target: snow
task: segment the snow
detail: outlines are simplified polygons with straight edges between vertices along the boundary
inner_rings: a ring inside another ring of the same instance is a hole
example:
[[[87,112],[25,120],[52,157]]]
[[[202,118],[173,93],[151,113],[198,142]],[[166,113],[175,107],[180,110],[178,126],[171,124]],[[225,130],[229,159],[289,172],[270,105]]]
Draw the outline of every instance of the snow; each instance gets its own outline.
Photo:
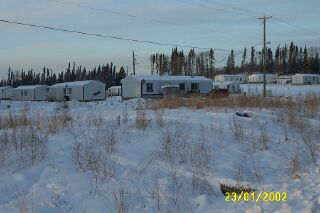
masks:
[[[68,112],[78,123],[55,134],[49,136],[46,158],[33,166],[23,167],[13,161],[0,168],[0,213],[18,212],[17,206],[18,198],[14,195],[17,190],[22,194],[28,195],[28,201],[32,202],[38,212],[88,212],[92,213],[109,212],[117,212],[113,195],[122,188],[129,192],[128,201],[129,212],[157,212],[157,203],[150,195],[156,176],[163,187],[169,191],[170,179],[167,162],[159,159],[157,154],[161,148],[161,140],[165,131],[173,132],[176,128],[181,129],[185,142],[195,145],[204,139],[207,143],[208,147],[213,153],[213,157],[209,162],[212,169],[207,179],[213,190],[202,194],[197,190],[192,190],[190,169],[186,164],[181,167],[182,192],[178,204],[174,205],[164,198],[160,206],[160,212],[255,212],[319,212],[320,194],[320,168],[313,165],[304,168],[300,178],[292,179],[286,170],[289,158],[296,144],[300,144],[301,140],[294,129],[289,129],[288,134],[289,141],[285,141],[283,130],[276,121],[276,112],[265,109],[246,109],[252,116],[248,118],[235,117],[235,109],[203,109],[197,110],[185,108],[163,110],[164,129],[159,128],[156,123],[157,113],[152,110],[147,110],[147,115],[150,120],[148,127],[144,130],[137,129],[134,124],[137,116],[136,108],[145,103],[145,99],[134,99],[122,102],[121,97],[111,97],[104,101],[83,103],[75,101],[69,102],[69,108]],[[116,130],[116,138],[118,142],[116,167],[114,176],[107,180],[99,182],[96,190],[93,186],[93,173],[80,171],[75,164],[72,156],[72,152],[75,141],[73,133],[79,138],[85,135],[95,137],[96,129],[91,126],[88,121],[89,116],[96,113],[103,118],[104,125],[117,122],[117,116],[123,117],[125,108],[128,113],[128,125],[122,123]],[[253,184],[257,189],[270,192],[287,192],[287,202],[275,202],[263,203],[243,202],[235,203],[226,201],[219,188],[219,182],[234,185],[235,166],[242,161],[246,157],[248,170],[254,165],[259,169],[262,179],[260,183],[252,177],[244,178],[243,183]],[[244,140],[240,142],[233,138],[231,127],[234,119],[244,126],[244,134],[258,136],[258,129],[265,124],[270,136],[269,148],[265,150],[258,150],[247,155],[250,141]],[[60,105],[56,103],[0,101],[0,116],[9,112],[16,112],[27,108],[29,113],[38,113],[53,114]],[[301,88],[289,87],[287,95],[297,95],[302,92],[306,94]],[[319,116],[313,120],[316,125],[320,123]],[[284,90],[274,86],[279,93]]]
[[[295,97],[300,96],[304,96],[309,94],[313,95],[314,94],[320,94],[320,85],[291,85],[271,84],[267,84],[266,88],[267,90],[271,90],[271,95],[274,96],[284,96],[282,97],[288,96]],[[247,95],[262,95],[263,91],[263,84],[241,84],[240,87],[243,92],[246,92]]]

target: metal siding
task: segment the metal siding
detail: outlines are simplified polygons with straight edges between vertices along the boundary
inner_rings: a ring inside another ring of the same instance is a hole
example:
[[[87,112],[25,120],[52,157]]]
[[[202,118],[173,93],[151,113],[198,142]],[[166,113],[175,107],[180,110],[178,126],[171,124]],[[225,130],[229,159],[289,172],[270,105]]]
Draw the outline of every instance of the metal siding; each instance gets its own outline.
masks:
[[[132,78],[126,77],[129,78],[124,81],[122,81],[122,97],[125,98],[136,98],[141,97],[142,92],[141,83],[140,83],[141,81],[131,77]]]
[[[83,86],[84,90],[84,96],[83,100],[85,101],[96,100],[104,100],[105,98],[105,92],[106,94],[105,88],[105,84],[94,81],[92,81],[92,82]],[[100,92],[99,94],[95,96],[94,94],[98,92]]]

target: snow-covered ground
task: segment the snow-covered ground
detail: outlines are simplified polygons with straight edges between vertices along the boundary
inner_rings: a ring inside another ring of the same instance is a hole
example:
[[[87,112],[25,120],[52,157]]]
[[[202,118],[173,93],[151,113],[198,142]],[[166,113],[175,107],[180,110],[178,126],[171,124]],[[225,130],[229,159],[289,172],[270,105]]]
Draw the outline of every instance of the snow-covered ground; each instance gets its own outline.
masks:
[[[320,85],[292,85],[272,84],[267,84],[267,90],[270,90],[272,96],[289,96],[293,97],[297,96],[301,96],[309,94],[320,94]],[[261,95],[263,92],[263,85],[261,84],[241,84],[240,87],[242,91],[249,95]]]
[[[119,97],[114,97],[101,102],[92,102],[88,103],[70,102],[68,109],[63,109],[58,103],[34,102],[18,102],[0,101],[0,114],[15,113],[24,108],[29,115],[53,115],[62,111],[72,117],[72,121],[64,128],[53,134],[49,134],[45,157],[32,165],[25,165],[12,156],[20,154],[12,150],[9,158],[0,169],[0,213],[20,212],[18,208],[27,204],[29,212],[62,212],[87,213],[118,212],[122,200],[129,212],[289,212],[320,212],[320,174],[319,159],[316,155],[316,162],[312,162],[307,156],[308,152],[297,129],[289,127],[286,122],[281,123],[281,119],[287,119],[278,111],[248,109],[251,118],[237,117],[233,109],[203,109],[197,110],[185,108],[174,109],[137,111],[138,107],[145,102],[141,98],[122,102]],[[259,191],[288,193],[286,202],[226,202],[218,183],[249,185]],[[102,164],[112,173],[105,176],[99,173],[101,164],[91,164],[97,166],[96,170],[79,168],[75,156],[76,144],[87,147],[81,154],[90,156],[89,152],[106,154],[104,140],[114,141],[112,156],[102,156],[92,159],[105,160]],[[320,124],[319,115],[315,118],[306,120],[312,129],[319,130]],[[136,122],[137,115],[148,120],[146,129],[138,128]],[[295,179],[292,173],[292,162],[298,162],[298,167]],[[192,175],[198,171],[199,178],[193,188]],[[318,149],[320,144],[316,141],[313,148]],[[2,139],[5,130],[1,129],[0,134]],[[310,135],[320,134],[310,130]],[[126,113],[128,113],[128,121],[126,122]],[[26,127],[23,131],[30,131]]]

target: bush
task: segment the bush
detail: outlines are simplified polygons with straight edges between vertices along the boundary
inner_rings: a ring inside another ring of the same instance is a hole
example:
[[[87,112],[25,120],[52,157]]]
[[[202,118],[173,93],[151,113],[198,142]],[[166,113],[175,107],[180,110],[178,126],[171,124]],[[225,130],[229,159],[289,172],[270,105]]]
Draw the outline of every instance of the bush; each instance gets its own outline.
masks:
[[[147,116],[146,110],[140,106],[137,111],[135,122],[137,130],[138,129],[144,130],[148,127],[149,121],[149,120]]]
[[[244,134],[243,125],[241,121],[236,119],[237,118],[233,117],[232,122],[230,126],[230,129],[232,133],[235,140],[237,141],[241,141],[243,138]]]
[[[79,140],[74,143],[72,156],[74,161],[76,165],[81,171],[86,172],[91,172],[93,177],[92,188],[93,192],[96,192],[99,182],[106,180],[113,177],[115,172],[117,160],[117,149],[116,130],[116,126],[109,124],[105,128],[101,128],[89,129]]]

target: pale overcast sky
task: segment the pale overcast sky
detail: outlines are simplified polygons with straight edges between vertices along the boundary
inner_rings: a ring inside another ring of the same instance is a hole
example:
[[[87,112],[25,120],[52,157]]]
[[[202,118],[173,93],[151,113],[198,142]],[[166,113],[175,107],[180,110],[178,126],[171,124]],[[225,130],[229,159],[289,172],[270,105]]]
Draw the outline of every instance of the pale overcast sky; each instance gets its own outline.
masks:
[[[294,41],[297,45],[306,45],[312,47],[320,47],[320,0],[314,0],[164,0],[160,1],[148,0],[58,0],[62,2],[69,2],[103,10],[105,12],[67,5],[48,0],[0,0],[0,19],[50,26],[107,35],[166,43],[213,48],[241,50],[245,47],[250,47],[262,41],[262,28],[261,21],[256,18],[260,14],[268,14],[274,17],[267,23],[267,38],[273,47]],[[15,69],[28,69],[33,68],[36,72],[40,72],[43,66],[52,68],[56,71],[64,70],[69,61],[84,65],[90,69],[99,64],[105,64],[112,61],[119,66],[128,66],[131,70],[132,50],[136,51],[138,63],[137,73],[148,73],[150,69],[149,57],[151,53],[161,52],[170,54],[171,46],[161,46],[124,41],[52,31],[8,24],[0,22],[0,76],[5,77],[9,66]],[[224,58],[229,53],[215,51],[217,61]],[[148,19],[158,20],[178,24],[159,23]],[[212,3],[221,3],[233,6],[231,7],[224,7]],[[135,18],[118,13],[129,14],[145,18]],[[234,10],[235,8],[244,8],[249,11]],[[280,19],[290,24],[280,23]],[[185,48],[185,53],[190,49]]]

